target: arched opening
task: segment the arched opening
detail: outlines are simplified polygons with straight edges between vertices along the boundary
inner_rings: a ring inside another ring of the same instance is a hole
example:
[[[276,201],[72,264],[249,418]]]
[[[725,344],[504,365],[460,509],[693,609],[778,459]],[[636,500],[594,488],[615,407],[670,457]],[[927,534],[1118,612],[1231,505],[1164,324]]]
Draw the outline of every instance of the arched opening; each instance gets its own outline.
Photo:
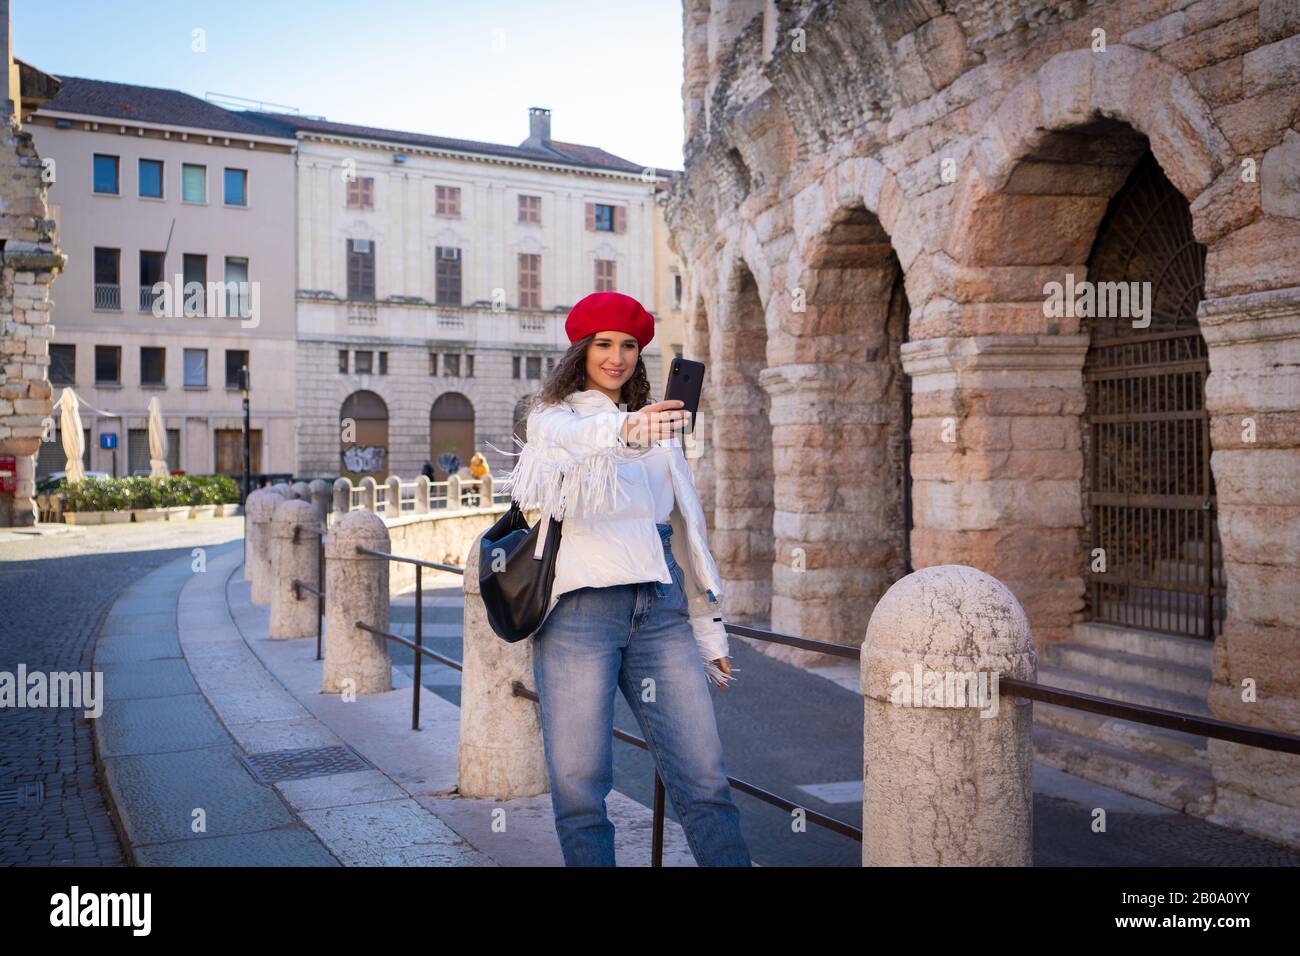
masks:
[[[383,399],[374,392],[363,390],[351,394],[343,403],[340,412],[340,452],[341,474],[355,482],[368,475],[380,483],[388,477],[389,440],[388,435],[388,409]]]
[[[1094,304],[1078,310],[1090,338],[1084,368],[1087,408],[1084,448],[1085,525],[1089,546],[1087,613],[1089,620],[1191,637],[1212,638],[1222,631],[1225,592],[1210,457],[1210,424],[1205,402],[1205,381],[1209,372],[1208,350],[1197,325],[1197,310],[1203,295],[1206,248],[1194,239],[1189,207],[1148,151],[1111,202],[1087,264]]]
[[[434,481],[445,481],[450,474],[461,468],[468,468],[470,460],[475,451],[475,417],[473,405],[467,397],[459,393],[447,392],[437,398],[430,409],[430,460],[434,467]],[[444,456],[455,456],[455,462],[450,470],[445,465],[451,463],[449,458]]]
[[[716,366],[709,375],[715,393],[713,439],[716,463],[715,525],[712,537],[713,551],[726,584],[725,609],[727,619],[740,623],[767,626],[771,619],[773,566],[775,554],[773,527],[774,495],[773,439],[769,396],[759,380],[768,363],[766,318],[757,283],[743,262],[734,273],[724,295]]]
[[[874,214],[861,205],[837,210],[813,247],[797,284],[806,294],[806,308],[792,308],[777,354],[782,360],[768,372],[775,425],[777,561],[774,573],[773,628],[834,643],[858,644],[878,600],[890,586],[910,570],[910,387],[902,366],[901,345],[907,340],[910,311],[901,267],[889,237]],[[823,655],[777,648],[776,655],[805,664],[827,663]]]

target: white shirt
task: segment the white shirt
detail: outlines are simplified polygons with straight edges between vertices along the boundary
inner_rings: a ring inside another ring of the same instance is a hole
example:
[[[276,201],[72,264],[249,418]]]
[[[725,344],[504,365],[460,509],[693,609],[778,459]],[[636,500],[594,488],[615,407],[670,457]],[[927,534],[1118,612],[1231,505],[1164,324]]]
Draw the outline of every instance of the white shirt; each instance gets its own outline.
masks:
[[[656,523],[669,524],[675,501],[668,457],[668,449],[660,445],[656,445],[639,460],[645,469],[652,497],[654,514]]]

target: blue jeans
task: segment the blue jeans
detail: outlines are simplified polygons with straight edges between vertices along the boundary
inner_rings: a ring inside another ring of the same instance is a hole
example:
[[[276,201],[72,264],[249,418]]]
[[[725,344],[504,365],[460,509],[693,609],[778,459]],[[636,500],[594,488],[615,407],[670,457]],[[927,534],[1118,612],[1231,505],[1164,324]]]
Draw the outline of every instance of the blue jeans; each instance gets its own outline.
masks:
[[[751,858],[739,824],[739,812],[732,801],[703,663],[689,622],[683,570],[675,563],[669,545],[671,525],[657,524],[673,584],[654,581],[598,588],[586,587],[563,594],[533,639],[533,662],[557,834],[567,866],[615,866],[614,828],[606,813],[605,797],[613,787],[613,726],[615,685],[620,688],[639,724],[697,863],[702,866],[751,866]]]

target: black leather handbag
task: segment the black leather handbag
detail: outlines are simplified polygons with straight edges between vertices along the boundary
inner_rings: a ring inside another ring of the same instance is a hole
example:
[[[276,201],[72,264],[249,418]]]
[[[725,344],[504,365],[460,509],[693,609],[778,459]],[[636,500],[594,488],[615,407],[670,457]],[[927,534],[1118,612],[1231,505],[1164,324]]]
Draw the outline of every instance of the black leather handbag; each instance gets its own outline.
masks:
[[[540,627],[550,602],[561,535],[562,521],[546,515],[530,528],[517,502],[512,501],[511,508],[480,538],[479,573],[480,592],[492,630],[506,642],[517,642],[530,636]],[[541,558],[533,557],[543,520],[549,522]]]

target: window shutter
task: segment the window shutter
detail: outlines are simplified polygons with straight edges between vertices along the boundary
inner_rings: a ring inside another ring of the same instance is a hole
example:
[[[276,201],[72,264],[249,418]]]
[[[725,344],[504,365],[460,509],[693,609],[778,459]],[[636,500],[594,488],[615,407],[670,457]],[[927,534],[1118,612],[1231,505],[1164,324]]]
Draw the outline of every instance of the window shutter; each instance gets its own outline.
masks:
[[[613,207],[614,229],[614,233],[625,233],[626,229],[626,207],[618,206]]]
[[[596,216],[594,203],[585,203],[586,227],[586,231],[595,231],[595,218]]]

